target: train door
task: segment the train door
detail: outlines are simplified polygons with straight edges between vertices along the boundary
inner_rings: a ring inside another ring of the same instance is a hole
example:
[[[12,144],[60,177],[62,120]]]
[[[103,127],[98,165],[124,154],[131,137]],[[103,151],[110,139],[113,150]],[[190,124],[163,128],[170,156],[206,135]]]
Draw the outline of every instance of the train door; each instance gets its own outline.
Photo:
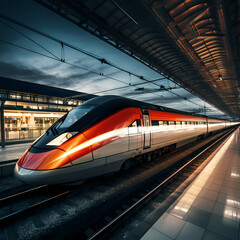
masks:
[[[148,110],[144,110],[146,109],[142,110],[143,112],[143,125],[144,141],[143,148],[149,148],[151,144],[151,138],[150,123],[149,115]]]
[[[128,128],[129,138],[129,150],[137,149],[141,148],[141,124],[140,119],[136,119]]]
[[[208,118],[206,116],[206,132],[207,130],[206,136],[207,136],[209,131],[209,127]]]

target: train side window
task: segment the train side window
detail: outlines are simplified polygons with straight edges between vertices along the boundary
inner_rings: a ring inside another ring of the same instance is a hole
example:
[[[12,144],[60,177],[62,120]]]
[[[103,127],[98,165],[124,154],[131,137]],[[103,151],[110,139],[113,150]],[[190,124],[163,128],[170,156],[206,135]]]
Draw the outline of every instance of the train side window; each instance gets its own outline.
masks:
[[[159,126],[163,126],[164,124],[164,122],[163,121],[159,121]]]
[[[173,121],[169,121],[169,125],[175,125],[175,122]]]
[[[135,134],[139,131],[138,130],[137,120],[136,120],[131,124],[130,124],[128,128],[129,134]]]
[[[165,126],[169,125],[168,121],[163,121],[163,125]]]
[[[137,119],[136,122],[137,122],[137,126],[140,127],[141,126],[141,122],[140,119]]]
[[[142,127],[140,119],[137,119],[137,121],[136,119],[137,124],[138,129],[137,127],[138,131],[138,132],[142,132],[142,130],[141,125]]]
[[[129,127],[137,127],[137,121],[136,120],[131,124],[130,123]]]
[[[140,119],[136,119],[133,123],[128,126],[131,127],[140,127],[141,126],[141,122]]]
[[[185,121],[185,125],[188,125],[188,123],[189,122]]]
[[[152,122],[152,126],[159,126],[159,121],[155,120],[150,121]]]

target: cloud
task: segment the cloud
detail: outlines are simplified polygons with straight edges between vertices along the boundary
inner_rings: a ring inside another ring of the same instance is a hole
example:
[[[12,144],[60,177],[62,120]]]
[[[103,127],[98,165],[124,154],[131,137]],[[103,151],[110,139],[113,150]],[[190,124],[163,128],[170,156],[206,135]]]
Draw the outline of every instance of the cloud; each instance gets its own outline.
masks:
[[[0,62],[0,68],[1,76],[7,77],[9,78],[13,78],[21,80],[30,80],[33,82],[41,82],[41,81],[49,79],[50,76],[36,69],[30,68],[25,67],[27,66],[12,64],[8,63]]]
[[[54,65],[48,65],[51,67],[42,67],[37,69],[31,66],[22,65],[18,62],[14,62],[14,64],[4,62],[0,62],[0,70],[1,76],[15,79],[37,83],[52,86],[59,87],[72,90],[83,91],[91,93],[92,92],[97,92],[106,89],[106,86],[118,87],[119,83],[115,82],[111,79],[106,76],[100,76],[90,72],[82,71],[70,66],[70,67],[61,63]]]
[[[79,83],[79,79],[81,79],[81,75],[80,73],[78,80],[76,74],[73,75],[73,80],[71,77],[65,78],[60,77],[57,75],[49,74],[46,72],[36,68],[28,67],[24,65],[18,64],[15,61],[15,64],[0,62],[0,70],[1,76],[15,79],[27,81],[42,84],[58,87],[70,88],[71,89],[77,84]],[[84,76],[87,77],[86,73]]]

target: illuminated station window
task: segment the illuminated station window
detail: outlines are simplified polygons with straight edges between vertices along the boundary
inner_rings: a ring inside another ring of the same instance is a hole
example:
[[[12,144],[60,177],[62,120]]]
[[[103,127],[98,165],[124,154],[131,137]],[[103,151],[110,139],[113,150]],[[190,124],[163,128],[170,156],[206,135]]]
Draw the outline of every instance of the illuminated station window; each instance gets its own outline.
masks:
[[[95,95],[84,94],[80,92],[57,88],[11,79],[4,78],[0,77],[1,82],[0,91],[0,102],[4,102],[3,108],[0,113],[4,115],[4,123],[1,122],[1,129],[4,129],[4,134],[1,131],[1,142],[2,146],[9,142],[33,140],[35,139],[45,132],[52,124],[69,111]],[[84,97],[73,97],[79,95]],[[2,136],[4,135],[4,141],[2,141]]]
[[[29,112],[21,112],[11,111],[5,110],[4,114],[4,118],[5,136],[6,141],[26,139],[34,139],[38,137],[42,134],[56,121],[66,113],[51,113],[33,112],[35,113]]]

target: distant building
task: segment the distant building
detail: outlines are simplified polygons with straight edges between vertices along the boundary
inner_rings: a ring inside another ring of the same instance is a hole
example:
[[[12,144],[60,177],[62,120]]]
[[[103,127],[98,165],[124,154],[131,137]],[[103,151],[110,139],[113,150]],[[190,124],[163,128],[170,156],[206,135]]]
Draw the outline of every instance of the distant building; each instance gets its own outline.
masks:
[[[30,140],[34,140],[43,133],[59,118],[67,112],[85,101],[94,97],[94,95],[58,88],[22,81],[1,77],[0,78],[0,112],[1,116],[0,120],[1,126],[1,144],[3,148],[6,142],[13,142]],[[72,97],[77,95],[79,97]]]

